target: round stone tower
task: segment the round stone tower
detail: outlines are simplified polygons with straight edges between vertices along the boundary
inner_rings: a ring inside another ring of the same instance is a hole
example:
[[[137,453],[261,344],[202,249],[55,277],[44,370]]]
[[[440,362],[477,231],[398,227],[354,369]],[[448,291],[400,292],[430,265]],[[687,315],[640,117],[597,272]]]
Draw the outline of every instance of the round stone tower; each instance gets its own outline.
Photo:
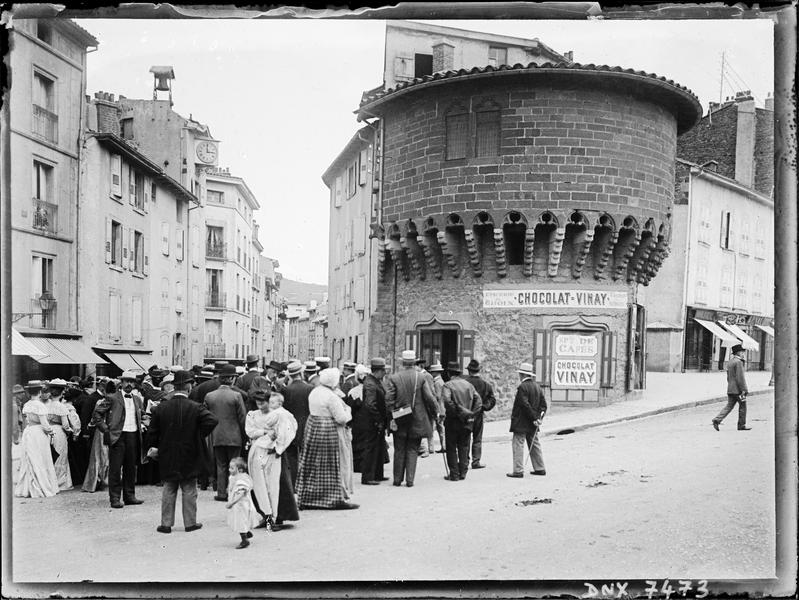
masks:
[[[371,353],[392,356],[407,346],[429,360],[468,362],[474,356],[483,363],[485,376],[497,384],[506,403],[512,400],[518,362],[533,360],[538,381],[548,388],[554,402],[602,403],[643,385],[645,318],[637,302],[637,284],[647,285],[668,255],[677,135],[691,128],[701,117],[701,105],[689,90],[671,81],[641,72],[593,65],[531,65],[444,72],[364,95],[358,114],[360,119],[379,118],[380,132],[375,234],[378,238],[378,309],[372,318]]]

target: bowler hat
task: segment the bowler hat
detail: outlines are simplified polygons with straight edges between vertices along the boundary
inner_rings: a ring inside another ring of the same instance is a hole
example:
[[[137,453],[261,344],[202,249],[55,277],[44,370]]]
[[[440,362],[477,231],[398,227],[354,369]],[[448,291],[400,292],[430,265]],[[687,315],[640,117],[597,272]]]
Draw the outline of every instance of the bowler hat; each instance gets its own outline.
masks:
[[[249,364],[258,363],[260,359],[259,355],[255,354],[248,354],[245,359],[245,363],[249,365]]]
[[[534,377],[535,373],[532,364],[528,362],[522,362],[519,367],[518,370],[519,373],[529,375]]]
[[[221,377],[234,377],[237,375],[236,366],[232,364],[226,363],[217,369],[217,374]]]
[[[223,366],[228,364],[228,362],[226,361],[215,361],[213,367],[216,372],[219,372]]]
[[[373,371],[386,368],[386,361],[384,358],[376,357],[371,359],[370,366]]]
[[[737,345],[732,346],[731,351],[734,355],[735,354],[739,352],[744,351],[744,347],[740,344],[735,344]]]
[[[440,362],[436,361],[438,362],[433,363],[428,369],[429,372],[443,372],[443,368]]]
[[[180,370],[175,372],[173,376],[174,378],[173,383],[176,387],[181,386],[187,383],[194,382],[195,378],[193,372],[189,370]]]
[[[456,361],[450,361],[447,366],[447,370],[451,373],[460,373],[462,372],[462,368],[460,364]]]
[[[479,361],[475,359],[471,359],[467,366],[467,370],[471,372],[479,372],[481,367]]]
[[[401,359],[403,363],[408,363],[413,364],[416,359],[416,353],[412,350],[404,350],[401,355]]]
[[[287,366],[287,370],[289,375],[293,376],[298,374],[302,372],[303,366],[301,362],[297,361],[291,361]]]
[[[268,366],[268,368],[275,370],[276,372],[280,372],[283,368],[283,364],[274,360],[271,360]]]
[[[18,393],[22,393],[26,390],[20,384],[16,384],[13,386],[12,393],[14,394]]]

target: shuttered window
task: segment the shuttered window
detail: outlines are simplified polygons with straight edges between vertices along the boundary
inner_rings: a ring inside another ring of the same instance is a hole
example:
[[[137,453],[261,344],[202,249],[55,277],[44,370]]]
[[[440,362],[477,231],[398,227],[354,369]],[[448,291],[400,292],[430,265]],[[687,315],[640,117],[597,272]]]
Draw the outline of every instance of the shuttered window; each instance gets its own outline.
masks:
[[[468,134],[468,126],[469,116],[466,112],[461,114],[451,114],[446,117],[446,160],[461,159],[467,157],[469,143]]]
[[[602,332],[602,346],[600,367],[601,373],[601,379],[600,384],[602,388],[613,388],[616,384],[617,378],[616,374],[617,370],[617,341],[618,335],[614,332],[610,331]]]
[[[496,156],[499,154],[500,142],[500,110],[487,110],[476,113],[476,157]]]
[[[550,386],[550,379],[552,348],[552,331],[545,329],[538,329],[533,331],[533,353],[532,351],[533,368],[536,375],[536,381],[541,385],[546,386]]]

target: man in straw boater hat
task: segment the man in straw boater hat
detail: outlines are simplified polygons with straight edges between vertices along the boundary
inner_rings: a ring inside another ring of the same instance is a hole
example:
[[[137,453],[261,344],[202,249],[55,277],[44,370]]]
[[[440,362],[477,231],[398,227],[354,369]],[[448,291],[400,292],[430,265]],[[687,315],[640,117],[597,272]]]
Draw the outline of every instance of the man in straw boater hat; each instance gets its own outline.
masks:
[[[745,377],[745,350],[742,345],[736,344],[731,349],[733,356],[728,362],[727,369],[727,391],[728,401],[725,406],[712,421],[713,428],[719,432],[719,425],[738,403],[738,416],[737,429],[742,431],[751,430],[746,424],[747,407],[746,400],[748,389]]]
[[[172,397],[154,411],[147,434],[148,457],[157,458],[162,482],[161,523],[157,528],[157,532],[169,534],[174,524],[175,510],[178,487],[182,494],[182,514],[185,531],[190,532],[200,529],[203,525],[196,520],[197,498],[197,484],[199,444],[216,426],[217,420],[208,409],[188,398],[194,379],[193,371],[181,370],[174,374],[174,391]]]
[[[136,372],[126,371],[122,373],[120,389],[106,396],[103,402],[97,402],[91,422],[103,435],[103,440],[109,449],[109,466],[108,483],[111,508],[121,508],[125,505],[134,505],[143,503],[135,495],[136,470],[142,454],[142,404],[141,395],[132,393],[136,377]]]
[[[303,376],[306,382],[307,382],[314,387],[319,385],[318,376],[319,370],[320,370],[316,362],[312,360],[303,362]]]
[[[387,377],[385,381],[386,397],[386,407],[391,419],[389,426],[394,438],[393,486],[400,486],[404,478],[407,487],[412,487],[414,483],[419,450],[422,438],[430,436],[432,432],[431,417],[437,417],[437,406],[435,397],[426,378],[422,377],[415,368],[416,356],[414,350],[406,350],[401,353],[402,367],[398,372]]]
[[[285,453],[293,485],[295,485],[298,472],[299,456],[303,446],[305,425],[309,415],[309,396],[313,386],[303,379],[303,364],[295,360],[288,364],[287,369],[290,380],[283,392],[284,399],[283,407],[292,414],[297,422],[297,431],[295,436]]]
[[[486,467],[480,462],[482,455],[482,440],[484,417],[484,413],[493,409],[496,404],[496,400],[493,389],[493,386],[480,375],[481,366],[478,360],[472,359],[467,366],[468,376],[463,378],[474,386],[481,398],[482,404],[476,415],[472,434],[471,451],[471,465],[472,469],[478,469]]]
[[[356,363],[351,361],[345,361],[342,366],[342,370],[341,381],[339,387],[346,396],[350,390],[358,384],[355,372],[356,367]]]
[[[442,390],[442,401],[445,407],[446,452],[449,474],[446,478],[451,481],[457,481],[465,479],[469,468],[469,449],[475,417],[482,405],[482,400],[472,384],[461,377],[461,365],[457,362],[449,362],[447,368],[451,379],[445,383]]]
[[[534,380],[535,374],[531,363],[523,362],[518,369],[520,381],[513,404],[510,425],[510,430],[513,434],[512,446],[513,460],[513,472],[506,474],[510,478],[524,478],[524,463],[525,443],[530,454],[533,468],[532,475],[546,475],[539,438],[539,428],[548,407],[542,389]]]

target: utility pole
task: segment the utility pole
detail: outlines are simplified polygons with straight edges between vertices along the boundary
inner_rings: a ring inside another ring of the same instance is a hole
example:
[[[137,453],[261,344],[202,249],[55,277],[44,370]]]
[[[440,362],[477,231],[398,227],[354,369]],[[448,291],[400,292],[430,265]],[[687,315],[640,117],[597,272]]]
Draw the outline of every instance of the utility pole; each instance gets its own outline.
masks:
[[[719,94],[719,106],[722,102],[723,84],[724,79],[725,63],[725,51],[722,52],[721,65],[720,79]]]

